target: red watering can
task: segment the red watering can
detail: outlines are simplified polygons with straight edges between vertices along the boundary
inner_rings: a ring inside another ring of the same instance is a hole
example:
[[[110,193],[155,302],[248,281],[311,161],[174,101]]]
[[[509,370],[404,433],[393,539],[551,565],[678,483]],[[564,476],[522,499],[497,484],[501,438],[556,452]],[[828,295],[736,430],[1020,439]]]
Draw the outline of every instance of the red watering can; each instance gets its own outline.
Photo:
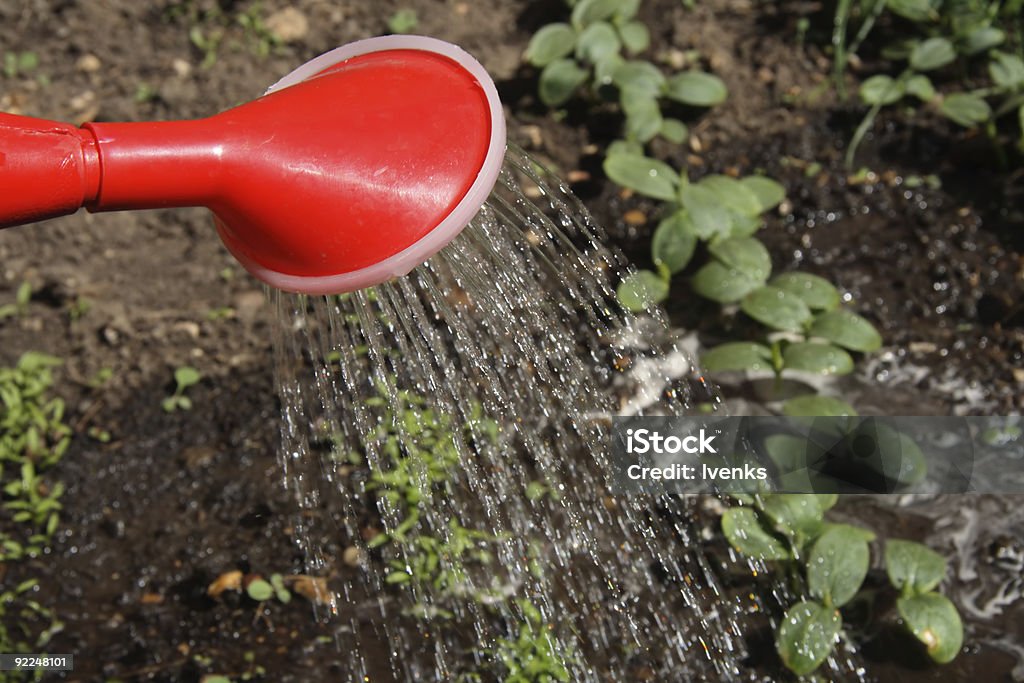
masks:
[[[83,127],[0,113],[0,228],[73,213],[83,206],[91,212],[205,205],[213,212],[220,237],[233,255],[256,277],[280,289],[316,294],[337,293],[368,287],[407,273],[449,243],[470,221],[490,194],[500,171],[505,152],[505,122],[495,86],[481,65],[458,47],[427,37],[393,36],[353,42],[310,61],[278,82],[262,98],[201,120],[145,123],[87,123]]]

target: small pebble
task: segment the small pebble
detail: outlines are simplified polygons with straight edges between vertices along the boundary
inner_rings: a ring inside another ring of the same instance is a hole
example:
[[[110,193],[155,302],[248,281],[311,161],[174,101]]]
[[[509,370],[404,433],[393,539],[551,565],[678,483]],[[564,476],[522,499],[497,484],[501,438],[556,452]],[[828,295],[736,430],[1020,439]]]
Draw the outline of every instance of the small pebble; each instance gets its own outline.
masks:
[[[76,68],[80,71],[87,73],[93,73],[97,72],[102,68],[102,64],[99,58],[92,54],[85,54],[76,61]]]
[[[279,40],[286,43],[301,40],[309,33],[309,22],[305,15],[293,7],[287,7],[269,16],[265,23],[267,29]]]

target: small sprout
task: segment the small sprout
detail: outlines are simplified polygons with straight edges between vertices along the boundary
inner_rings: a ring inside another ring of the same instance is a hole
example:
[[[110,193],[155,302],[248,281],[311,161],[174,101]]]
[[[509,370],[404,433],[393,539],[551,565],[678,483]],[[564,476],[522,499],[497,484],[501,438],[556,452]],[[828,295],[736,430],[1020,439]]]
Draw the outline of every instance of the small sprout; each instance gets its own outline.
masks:
[[[176,410],[190,410],[192,406],[191,399],[183,394],[187,389],[200,381],[201,375],[198,370],[188,366],[183,366],[176,369],[174,374],[176,385],[175,393],[164,399],[162,403],[163,409],[167,412],[173,412]]]
[[[246,593],[252,599],[258,602],[263,602],[268,600],[275,596],[275,591],[272,585],[261,578],[253,578],[246,584]]]
[[[393,14],[387,21],[388,28],[391,33],[398,34],[404,34],[413,32],[419,24],[418,16],[415,10],[411,9],[400,9]]]

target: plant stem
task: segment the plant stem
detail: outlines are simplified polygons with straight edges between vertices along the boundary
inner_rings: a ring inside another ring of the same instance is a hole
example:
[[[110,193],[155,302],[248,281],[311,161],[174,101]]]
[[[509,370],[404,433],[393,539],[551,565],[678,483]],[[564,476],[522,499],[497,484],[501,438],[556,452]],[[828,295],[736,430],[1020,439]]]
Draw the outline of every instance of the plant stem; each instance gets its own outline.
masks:
[[[878,113],[885,102],[887,96],[895,87],[902,87],[913,71],[908,68],[881,93],[877,102],[873,105],[859,125],[852,138],[844,160],[847,169],[852,169],[857,150],[867,133],[873,125]]]

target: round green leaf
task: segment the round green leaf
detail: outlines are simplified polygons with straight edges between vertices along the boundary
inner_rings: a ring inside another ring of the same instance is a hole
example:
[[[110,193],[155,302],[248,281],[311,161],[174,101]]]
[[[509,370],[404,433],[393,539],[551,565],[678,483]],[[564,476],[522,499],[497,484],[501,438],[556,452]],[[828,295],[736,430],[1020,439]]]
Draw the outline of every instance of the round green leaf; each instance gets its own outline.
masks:
[[[628,136],[641,142],[646,143],[657,135],[662,128],[663,120],[658,102],[654,98],[634,97],[623,101],[623,110],[626,117],[626,131]]]
[[[759,216],[763,211],[762,203],[759,197],[748,187],[738,180],[724,175],[715,174],[704,177],[699,181],[699,185],[712,191],[718,198],[722,205],[732,208],[741,213],[750,216]]]
[[[261,579],[257,579],[250,582],[246,589],[248,596],[254,600],[262,602],[268,600],[273,597],[275,592],[271,584]]]
[[[199,371],[192,367],[184,366],[176,369],[174,375],[176,383],[180,389],[184,389],[198,383],[201,378]]]
[[[725,84],[716,76],[701,71],[692,71],[679,74],[668,80],[666,92],[667,96],[686,105],[709,107],[724,102],[728,94]]]
[[[710,253],[724,264],[741,272],[750,279],[762,283],[766,281],[771,271],[771,259],[767,250],[760,241],[752,237],[741,237],[722,240],[712,243],[709,248]]]
[[[575,31],[566,23],[556,23],[543,26],[531,39],[525,54],[527,61],[535,66],[542,67],[546,66],[555,60],[566,56],[573,51],[576,38]]]
[[[989,66],[989,74],[995,84],[1001,88],[1014,89],[1024,86],[1024,61],[1017,55],[996,52]]]
[[[614,155],[629,154],[639,156],[643,156],[643,145],[635,140],[616,140],[611,143],[607,150],[606,156],[610,157]]]
[[[784,367],[788,369],[821,374],[849,374],[853,369],[853,360],[846,351],[831,344],[811,342],[800,342],[788,345],[783,353]]]
[[[628,52],[634,54],[644,51],[650,46],[650,35],[649,31],[644,23],[639,21],[631,21],[624,24],[619,27],[619,34],[622,42]]]
[[[722,206],[716,194],[709,189],[700,185],[684,184],[679,187],[678,194],[680,202],[690,218],[695,234],[703,240],[709,240],[716,236],[728,236],[732,228],[732,218],[726,208]]]
[[[913,635],[924,644],[930,657],[938,663],[947,663],[953,660],[959,652],[963,643],[963,626],[959,615],[954,605],[944,596],[933,592],[911,597],[900,598],[897,603],[898,611]]]
[[[750,507],[734,507],[728,509],[723,513],[721,522],[723,533],[730,544],[739,552],[747,556],[770,561],[788,559],[790,555],[783,542],[766,531],[761,525],[757,515]]]
[[[701,296],[723,304],[738,301],[755,289],[761,286],[759,282],[752,280],[736,269],[730,268],[718,261],[713,261],[703,266],[695,275],[692,282],[693,289]]]
[[[613,16],[623,3],[622,0],[579,0],[575,5],[571,16],[571,20],[573,25],[579,28],[583,28],[596,21],[600,21],[608,19]]]
[[[613,83],[615,72],[626,62],[619,54],[615,53],[607,56],[594,65],[594,79],[595,83],[601,86],[606,86]]]
[[[866,104],[873,105],[883,105],[895,103],[901,99],[905,93],[903,84],[886,75],[877,75],[869,78],[862,83],[858,93]]]
[[[623,62],[615,71],[612,77],[613,81],[623,94],[623,98],[640,97],[655,98],[659,96],[665,83],[665,77],[659,69],[649,62],[637,60]]]
[[[934,18],[936,16],[932,6],[931,0],[888,0],[887,7],[893,12],[907,19],[916,23],[924,22]]]
[[[871,352],[880,348],[882,341],[878,332],[867,320],[851,312],[843,310],[836,310],[820,314],[815,318],[810,330],[811,335],[823,338],[847,349],[863,352]]]
[[[969,33],[964,41],[963,48],[964,52],[971,55],[980,53],[989,50],[1002,44],[1005,40],[1005,33],[1001,30],[992,26],[982,26]]]
[[[812,313],[805,303],[799,298],[781,289],[770,286],[764,286],[749,293],[742,301],[741,308],[748,316],[771,328],[788,331],[799,331],[803,329],[803,324],[812,319]]]
[[[590,25],[581,32],[576,43],[576,53],[579,58],[594,64],[599,63],[610,56],[619,52],[621,45],[619,38],[614,28],[606,22],[600,21]]]
[[[654,234],[652,244],[652,255],[656,264],[664,264],[672,274],[682,271],[692,258],[698,239],[688,227],[689,223],[685,212],[677,211],[660,222]]]
[[[731,225],[727,234],[731,237],[749,237],[758,231],[763,226],[763,221],[758,217],[739,212],[727,206],[726,211]]]
[[[656,274],[650,271],[639,271],[629,275],[620,283],[617,292],[620,303],[627,309],[634,312],[642,312],[651,306],[664,300],[668,294],[668,283]]]
[[[678,173],[665,163],[641,155],[627,154],[617,154],[606,157],[602,167],[606,174],[613,182],[647,196],[667,201],[675,199],[680,179]]]
[[[836,308],[840,302],[840,295],[837,289],[825,279],[815,275],[799,272],[791,272],[778,275],[772,279],[770,284],[798,297],[813,310],[830,310]]]
[[[765,513],[779,531],[801,542],[816,535],[822,527],[824,510],[820,506],[817,495],[811,494],[804,494],[784,493],[765,496],[763,500],[763,508]]]
[[[852,406],[836,398],[812,394],[791,398],[782,405],[783,414],[793,417],[831,417],[854,416],[858,414]]]
[[[940,110],[946,117],[958,124],[969,128],[988,121],[992,114],[991,108],[985,100],[978,95],[967,93],[954,93],[944,97],[941,103]]]
[[[921,543],[897,539],[892,539],[886,542],[885,559],[887,573],[893,586],[902,591],[906,590],[911,594],[925,593],[937,587],[946,576],[947,564],[945,558]]]
[[[906,92],[924,102],[930,102],[936,95],[936,91],[931,81],[928,77],[921,74],[916,74],[907,80],[906,85]]]
[[[807,573],[808,589],[811,596],[818,598],[835,607],[840,607],[850,601],[859,590],[868,572],[870,556],[868,544],[861,533],[848,525],[836,524],[829,527],[813,544],[807,559]]]
[[[549,106],[558,106],[565,103],[586,80],[588,76],[588,72],[580,68],[574,60],[568,59],[558,59],[548,64],[541,72],[539,83],[539,92],[542,102]]]
[[[760,214],[776,207],[785,199],[786,193],[785,189],[779,182],[763,176],[748,176],[739,181],[741,185],[752,192],[758,199],[760,203]]]
[[[837,609],[825,607],[810,600],[795,605],[787,611],[778,629],[776,639],[776,648],[783,662],[790,670],[799,675],[806,675],[816,670],[832,651],[843,622]]]
[[[232,683],[229,677],[218,675],[206,675],[201,679],[200,683]]]
[[[670,142],[678,144],[682,143],[688,138],[689,132],[687,126],[682,122],[676,119],[663,119],[661,128],[660,135]]]
[[[910,55],[910,66],[919,71],[927,71],[937,69],[950,63],[956,58],[956,52],[952,43],[947,39],[940,37],[932,37],[915,46]]]
[[[771,351],[767,346],[751,342],[730,342],[715,347],[704,353],[701,357],[701,362],[705,369],[709,371],[772,370]]]

